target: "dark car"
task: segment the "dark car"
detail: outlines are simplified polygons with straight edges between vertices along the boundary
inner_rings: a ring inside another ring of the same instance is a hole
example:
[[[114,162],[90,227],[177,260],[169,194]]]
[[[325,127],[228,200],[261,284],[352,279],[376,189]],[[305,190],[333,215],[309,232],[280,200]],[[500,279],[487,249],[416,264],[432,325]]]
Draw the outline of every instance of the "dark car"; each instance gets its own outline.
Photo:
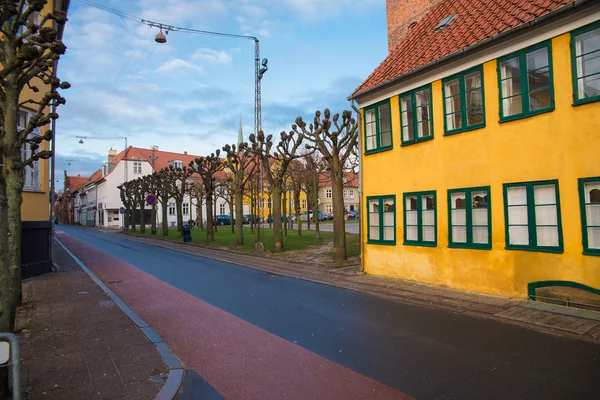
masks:
[[[255,223],[259,222],[260,219],[259,216],[250,214],[244,214],[243,217],[242,222],[243,220],[243,224],[248,224]]]
[[[219,225],[231,225],[231,219],[229,215],[217,215],[216,218],[216,224]]]
[[[271,215],[269,215],[267,219],[267,223],[273,223],[273,216]],[[296,220],[295,219],[295,216],[291,215],[289,215],[287,219],[287,221],[293,220],[292,221]],[[281,221],[284,222],[284,217],[285,216],[281,215]]]

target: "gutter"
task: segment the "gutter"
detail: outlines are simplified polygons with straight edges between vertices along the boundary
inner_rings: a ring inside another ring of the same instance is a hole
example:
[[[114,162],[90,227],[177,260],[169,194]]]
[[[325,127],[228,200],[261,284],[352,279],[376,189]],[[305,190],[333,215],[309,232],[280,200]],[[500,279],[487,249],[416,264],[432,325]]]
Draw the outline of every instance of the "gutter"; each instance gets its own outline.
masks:
[[[358,182],[359,209],[360,215],[363,215],[363,218],[359,218],[359,271],[361,274],[364,273],[364,258],[363,253],[364,249],[363,236],[363,229],[362,229],[364,217],[368,214],[361,208],[364,203],[362,197],[362,175],[363,171],[361,146],[362,130],[361,115],[359,110],[354,103],[354,99],[351,99],[351,105],[352,109],[356,112],[357,116],[357,122],[359,131],[358,146],[359,167]]]
[[[438,59],[387,81],[380,83],[370,88],[358,93],[350,95],[347,100],[351,101],[372,93],[403,80],[411,77],[431,68],[473,52],[487,46],[488,44],[505,38],[520,32],[530,27],[546,22],[546,21],[559,16],[578,7],[580,7],[588,3],[592,4],[598,0],[574,0],[573,2],[549,13],[540,16],[529,22],[503,32],[472,45]]]

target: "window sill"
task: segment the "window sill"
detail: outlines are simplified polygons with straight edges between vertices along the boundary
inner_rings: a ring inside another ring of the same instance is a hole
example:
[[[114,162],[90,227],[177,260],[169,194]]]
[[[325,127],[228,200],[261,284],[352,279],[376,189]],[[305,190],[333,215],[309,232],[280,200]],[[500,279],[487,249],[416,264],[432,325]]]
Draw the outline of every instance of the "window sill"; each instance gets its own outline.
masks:
[[[396,241],[379,241],[367,240],[367,244],[372,245],[377,245],[392,246],[396,246]]]
[[[465,244],[467,245],[457,244],[449,244],[447,248],[458,249],[481,250],[489,250],[493,249],[491,245],[479,245],[481,246],[475,245],[471,245]]]
[[[559,248],[538,248],[519,246],[506,246],[505,249],[508,250],[517,250],[534,252],[553,253],[558,254],[562,254],[564,251],[563,247]]]
[[[437,242],[433,243],[421,242],[403,242],[403,245],[408,246],[430,247],[437,247]]]
[[[550,107],[545,109],[537,110],[536,111],[523,114],[516,115],[508,117],[501,117],[499,121],[499,123],[511,122],[511,121],[523,119],[528,118],[547,113],[551,112],[555,110],[555,106],[554,105]]]
[[[388,146],[375,149],[367,150],[366,150],[364,154],[367,155],[378,153],[393,149],[393,145]]]
[[[42,194],[46,192],[44,191],[43,191],[39,188],[30,188],[24,187],[22,191],[24,192],[31,193],[37,193]]]
[[[582,254],[584,255],[593,256],[600,256],[600,250],[584,250]]]
[[[582,105],[596,102],[600,101],[600,96],[596,96],[594,97],[574,100],[573,104],[571,105],[574,106],[574,107]]]
[[[466,128],[452,131],[449,131],[445,132],[443,136],[451,136],[459,134],[465,132],[481,129],[481,128],[485,128],[486,124],[477,124],[479,125],[474,125]]]
[[[409,146],[412,145],[417,144],[422,142],[426,142],[434,139],[434,135],[423,138],[420,139],[401,143],[401,147]]]

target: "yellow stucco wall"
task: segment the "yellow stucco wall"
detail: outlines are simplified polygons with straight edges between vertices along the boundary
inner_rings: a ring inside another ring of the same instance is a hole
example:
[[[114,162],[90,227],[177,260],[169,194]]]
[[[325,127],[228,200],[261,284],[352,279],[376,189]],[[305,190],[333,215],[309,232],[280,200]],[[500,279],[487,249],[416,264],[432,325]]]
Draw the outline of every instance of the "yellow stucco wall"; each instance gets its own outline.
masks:
[[[570,34],[565,34],[552,39],[555,111],[511,122],[499,123],[498,80],[495,60],[483,64],[484,77],[486,128],[444,137],[442,86],[441,81],[432,82],[434,125],[434,139],[400,148],[400,122],[398,96],[391,97],[393,150],[363,156],[363,205],[367,196],[396,194],[396,246],[364,244],[364,269],[370,274],[394,277],[463,290],[513,297],[527,297],[527,283],[545,280],[565,280],[578,282],[600,289],[600,257],[583,255],[578,185],[578,178],[600,176],[600,102],[573,107],[570,48]],[[503,183],[558,179],[564,246],[563,254],[514,250],[506,250]],[[448,189],[466,188],[491,185],[492,250],[475,250],[448,248]],[[403,192],[436,190],[437,214],[437,248],[403,245]],[[367,221],[363,218],[365,233]]]

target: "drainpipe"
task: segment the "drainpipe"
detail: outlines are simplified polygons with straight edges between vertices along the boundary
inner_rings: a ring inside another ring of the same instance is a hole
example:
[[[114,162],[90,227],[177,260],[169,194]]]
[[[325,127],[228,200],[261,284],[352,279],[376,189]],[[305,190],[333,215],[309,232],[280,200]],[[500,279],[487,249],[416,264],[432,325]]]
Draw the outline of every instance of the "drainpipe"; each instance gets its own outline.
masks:
[[[364,274],[364,257],[363,228],[362,228],[365,217],[367,215],[362,208],[363,201],[362,200],[362,175],[363,171],[362,160],[361,143],[360,138],[362,137],[361,132],[361,117],[360,110],[356,106],[353,98],[351,101],[351,107],[355,112],[357,116],[357,122],[359,131],[358,146],[359,168],[359,176],[358,189],[359,205],[358,203],[359,212],[363,217],[359,219],[359,244],[360,248],[359,265],[359,272]]]
[[[52,266],[54,262],[54,257],[53,244],[55,232],[54,225],[54,209],[55,175],[56,141],[56,119],[52,119],[51,128],[53,135],[51,146],[50,173],[50,192],[49,196],[50,208],[50,224],[49,247],[49,258],[50,266]],[[56,60],[54,64],[53,76],[56,77],[57,73],[58,62]],[[51,111],[56,114],[56,104],[53,102]]]

